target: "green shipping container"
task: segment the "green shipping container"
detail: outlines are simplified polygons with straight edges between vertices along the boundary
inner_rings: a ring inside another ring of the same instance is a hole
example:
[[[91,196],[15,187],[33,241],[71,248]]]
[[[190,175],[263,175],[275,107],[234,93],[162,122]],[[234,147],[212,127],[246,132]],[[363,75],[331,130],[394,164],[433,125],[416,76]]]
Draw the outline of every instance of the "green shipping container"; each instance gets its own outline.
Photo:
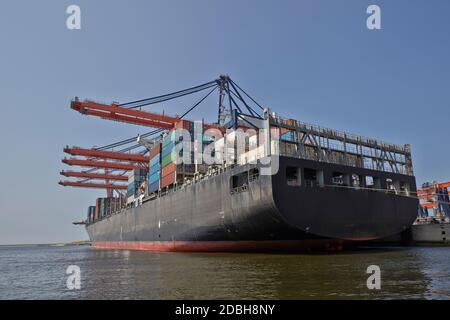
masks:
[[[172,154],[173,153],[170,153],[168,154],[164,157],[162,159],[161,167],[164,167],[168,165],[173,161]]]

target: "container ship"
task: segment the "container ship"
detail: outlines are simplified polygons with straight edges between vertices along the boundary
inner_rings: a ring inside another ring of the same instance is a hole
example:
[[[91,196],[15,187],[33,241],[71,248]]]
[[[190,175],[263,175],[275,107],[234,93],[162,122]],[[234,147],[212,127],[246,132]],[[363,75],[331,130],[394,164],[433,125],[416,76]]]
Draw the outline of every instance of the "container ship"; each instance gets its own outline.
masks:
[[[59,181],[62,186],[106,189],[107,197],[97,199],[95,206],[90,206],[84,223],[94,248],[166,251],[274,251],[339,250],[365,241],[379,239],[397,234],[409,228],[416,219],[418,203],[416,186],[409,145],[398,145],[284,118],[262,106],[228,76],[221,76],[216,80],[187,89],[151,98],[121,104],[117,103],[108,104],[75,98],[71,103],[71,108],[85,115],[155,128],[148,133],[99,148],[66,147],[63,151],[74,157],[62,159],[64,164],[88,168],[81,171],[61,171],[62,175],[79,179],[76,181]],[[147,106],[207,91],[208,92],[181,116],[170,116],[144,110]],[[186,115],[209,97],[214,92],[218,92],[218,117],[215,123],[186,120]]]

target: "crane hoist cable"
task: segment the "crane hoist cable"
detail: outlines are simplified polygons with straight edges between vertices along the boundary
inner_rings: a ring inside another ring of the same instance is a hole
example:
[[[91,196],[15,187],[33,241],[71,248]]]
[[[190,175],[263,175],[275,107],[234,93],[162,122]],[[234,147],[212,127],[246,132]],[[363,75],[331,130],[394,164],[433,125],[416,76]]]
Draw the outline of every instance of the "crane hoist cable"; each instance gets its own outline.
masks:
[[[161,102],[170,100],[201,91],[205,90],[212,87],[217,86],[217,81],[219,80],[214,80],[201,85],[182,90],[175,92],[163,95],[145,99],[138,100],[130,102],[119,104],[118,106],[122,107],[126,107],[132,109],[141,107]]]
[[[248,94],[238,85],[231,79],[229,79],[230,82],[238,88],[250,99],[262,110],[264,110],[264,108]]]

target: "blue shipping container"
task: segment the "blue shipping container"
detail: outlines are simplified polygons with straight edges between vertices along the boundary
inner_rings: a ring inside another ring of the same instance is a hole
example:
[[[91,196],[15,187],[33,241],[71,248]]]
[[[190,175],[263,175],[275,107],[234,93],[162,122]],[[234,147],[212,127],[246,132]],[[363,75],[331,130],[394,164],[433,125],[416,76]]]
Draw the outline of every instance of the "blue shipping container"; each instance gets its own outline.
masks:
[[[155,173],[160,171],[161,166],[162,165],[158,164],[156,165],[155,165],[151,167],[150,166],[149,175],[151,175]]]
[[[156,182],[160,180],[160,175],[159,171],[153,174],[149,177],[149,184],[155,183]]]
[[[171,131],[162,142],[162,147],[164,148],[167,144],[171,143],[174,139],[175,138],[174,131]]]
[[[151,193],[158,191],[159,187],[159,181],[158,181],[154,183],[149,185],[148,192]]]
[[[163,149],[162,152],[162,156],[163,158],[173,151],[173,145],[172,147]]]
[[[149,166],[152,166],[156,164],[160,163],[160,154],[158,154],[158,155],[151,159],[150,160],[149,164],[151,165]]]

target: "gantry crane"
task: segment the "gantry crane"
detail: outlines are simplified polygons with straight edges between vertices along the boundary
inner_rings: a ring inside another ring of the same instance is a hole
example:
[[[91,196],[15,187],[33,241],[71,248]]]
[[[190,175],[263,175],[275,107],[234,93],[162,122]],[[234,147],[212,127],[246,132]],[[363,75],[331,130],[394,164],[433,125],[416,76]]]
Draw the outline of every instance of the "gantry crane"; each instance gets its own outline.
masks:
[[[126,181],[124,174],[131,170],[148,166],[149,157],[145,155],[148,150],[147,149],[140,153],[129,152],[142,145],[142,138],[158,134],[176,128],[186,115],[194,109],[216,90],[219,91],[218,123],[203,124],[203,130],[213,128],[224,132],[225,128],[231,126],[237,115],[246,110],[247,114],[255,118],[262,119],[261,115],[252,108],[249,104],[255,105],[262,110],[263,108],[249,95],[232,80],[227,76],[221,76],[217,79],[197,86],[171,93],[146,99],[143,99],[121,104],[117,103],[105,104],[87,100],[81,101],[78,97],[72,101],[70,107],[84,115],[95,116],[104,119],[155,128],[157,129],[140,136],[141,142],[125,149],[117,151],[111,149],[127,144],[137,142],[134,138],[124,140],[104,147],[87,149],[78,147],[64,147],[64,152],[76,157],[68,159],[64,158],[62,162],[68,165],[92,168],[83,172],[69,171],[61,171],[61,175],[68,177],[85,178],[84,180],[74,182],[68,181],[60,181],[60,185],[76,187],[97,188],[109,190],[126,190],[126,185],[113,184],[109,181]],[[143,107],[193,94],[204,90],[208,90],[207,94],[181,116],[161,114],[142,110]],[[102,180],[104,183],[92,183],[91,180]],[[95,173],[100,169],[104,169],[105,173]],[[111,174],[120,169],[122,174]],[[251,102],[247,101],[244,96],[248,98]]]

